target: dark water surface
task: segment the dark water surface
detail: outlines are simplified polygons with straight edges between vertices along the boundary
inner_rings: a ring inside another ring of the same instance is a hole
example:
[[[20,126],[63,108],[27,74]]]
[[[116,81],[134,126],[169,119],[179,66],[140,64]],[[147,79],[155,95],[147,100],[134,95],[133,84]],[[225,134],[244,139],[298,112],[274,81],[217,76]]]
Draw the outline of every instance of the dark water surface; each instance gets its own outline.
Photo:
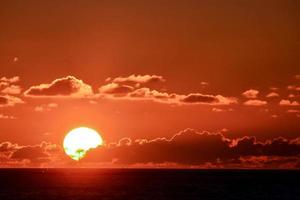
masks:
[[[178,170],[156,169],[51,169],[47,170],[43,169],[0,169],[0,179],[1,183],[0,192],[0,200],[17,200],[28,199],[33,200],[37,199],[42,200],[55,199],[60,200],[79,199],[83,200],[100,199],[158,199],[223,199],[288,199],[300,199],[300,171],[269,170]]]

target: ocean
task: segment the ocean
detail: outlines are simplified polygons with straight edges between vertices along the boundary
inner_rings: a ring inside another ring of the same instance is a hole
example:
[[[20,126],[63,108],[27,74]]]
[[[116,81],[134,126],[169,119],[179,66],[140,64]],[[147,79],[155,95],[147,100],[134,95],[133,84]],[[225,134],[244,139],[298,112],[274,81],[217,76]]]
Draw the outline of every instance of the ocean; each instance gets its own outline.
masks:
[[[107,200],[114,199],[130,200],[139,199],[145,200],[150,199],[160,200],[161,199],[196,199],[200,200],[213,199],[219,200],[234,199],[268,199],[272,200],[279,199],[300,199],[300,171],[292,170],[197,170],[175,169],[0,169],[0,200],[61,200],[90,200],[103,199]]]

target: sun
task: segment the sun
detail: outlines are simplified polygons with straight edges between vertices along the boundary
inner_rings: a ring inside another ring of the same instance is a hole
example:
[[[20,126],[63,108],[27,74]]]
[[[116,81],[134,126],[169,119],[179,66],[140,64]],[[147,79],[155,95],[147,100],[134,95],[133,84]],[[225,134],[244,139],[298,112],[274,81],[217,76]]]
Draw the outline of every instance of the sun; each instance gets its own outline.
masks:
[[[85,127],[80,127],[72,130],[65,136],[63,143],[64,150],[66,154],[72,158],[74,160],[78,161],[85,156],[88,151],[102,145],[103,144],[103,140],[99,133],[96,131],[92,129]]]

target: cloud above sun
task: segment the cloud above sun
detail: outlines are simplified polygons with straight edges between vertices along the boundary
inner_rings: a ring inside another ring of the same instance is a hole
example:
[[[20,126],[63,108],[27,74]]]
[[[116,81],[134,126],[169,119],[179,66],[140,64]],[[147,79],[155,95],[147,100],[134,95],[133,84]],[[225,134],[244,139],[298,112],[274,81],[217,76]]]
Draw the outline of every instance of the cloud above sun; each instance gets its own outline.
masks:
[[[106,79],[107,82],[119,83],[124,84],[131,85],[142,84],[163,82],[167,81],[161,76],[155,75],[136,75],[134,74],[127,77],[123,77],[111,78]]]
[[[244,105],[249,106],[263,106],[267,105],[267,101],[257,100],[246,100],[248,101],[244,102]]]
[[[72,76],[68,76],[66,77],[57,79],[48,84],[42,84],[35,86],[30,87],[29,89],[24,92],[24,95],[30,97],[85,97],[92,96],[93,92],[91,86],[76,78]]]
[[[184,94],[170,93],[165,91],[161,91],[157,89],[153,89],[151,84],[156,83],[163,83],[167,81],[161,76],[155,75],[131,75],[127,77],[119,77],[112,79],[110,78],[106,80],[107,84],[104,85],[99,88],[99,92],[101,97],[113,99],[141,100],[151,100],[155,102],[174,104],[182,105],[185,104],[219,105],[226,105],[233,104],[237,103],[237,98],[231,97],[227,97],[220,95],[216,95],[196,93]]]
[[[24,102],[21,98],[16,95],[22,94],[21,93],[21,87],[18,85],[17,84],[20,80],[19,76],[17,76],[10,78],[4,77],[0,78],[0,107],[4,107],[13,106],[17,104],[23,104]]]
[[[292,88],[288,83],[286,88],[270,87],[259,91],[256,89],[248,89],[241,93],[241,97],[235,96],[228,96],[224,94],[214,94],[207,92],[199,91],[183,94],[170,91],[165,89],[168,82],[163,76],[155,75],[137,75],[133,74],[128,76],[121,76],[114,78],[110,77],[105,80],[105,82],[94,87],[79,79],[73,76],[68,76],[55,79],[49,83],[43,83],[31,86],[22,92],[23,87],[19,85],[20,80],[19,76],[9,78],[5,77],[0,78],[0,107],[12,107],[19,104],[23,104],[32,99],[44,99],[49,102],[37,103],[32,110],[38,112],[51,111],[54,107],[48,106],[48,104],[57,104],[49,100],[57,98],[66,100],[71,99],[85,99],[92,104],[95,105],[103,99],[111,101],[118,100],[133,102],[133,101],[150,102],[181,106],[195,105],[202,106],[215,106],[215,108],[210,108],[211,112],[218,113],[225,113],[222,111],[230,111],[234,110],[239,112],[243,106],[255,108],[264,107],[265,112],[270,112],[270,118],[278,117],[290,113],[289,116],[294,116],[298,118],[299,114],[293,113],[287,112],[288,107],[299,108],[300,96],[297,91],[298,83],[294,83]],[[275,113],[271,110],[276,107],[280,107],[284,110],[279,113]],[[198,83],[202,85],[203,80]]]
[[[300,106],[300,103],[297,101],[295,101],[287,100],[284,99],[280,101],[279,104],[279,105],[284,106]]]
[[[264,106],[266,107],[279,105],[285,107],[292,106],[296,107],[299,106],[298,100],[299,94],[288,94],[288,96],[281,95],[286,99],[279,100],[280,92],[278,87],[270,87],[268,92],[267,89],[264,94],[256,89],[249,89],[242,92],[242,97],[227,96],[223,94],[214,94],[199,92],[196,91],[191,93],[183,94],[168,91],[164,89],[167,82],[163,76],[155,75],[137,75],[133,74],[128,76],[121,76],[114,78],[110,77],[106,79],[104,83],[99,85],[98,89],[73,76],[68,76],[56,79],[49,83],[44,83],[30,87],[23,93],[24,97],[37,98],[75,98],[86,99],[94,104],[101,99],[116,100],[139,101],[149,101],[166,104],[175,105],[227,106],[231,107],[235,105],[243,106],[258,107]],[[15,84],[21,79],[17,76],[10,78],[3,77],[2,79],[2,94],[0,101],[0,106],[12,106],[18,103],[24,103],[20,95],[21,87]],[[287,92],[292,90],[297,93],[296,89],[298,84],[284,88]],[[52,110],[44,106],[37,105],[35,111],[48,110]],[[218,113],[217,111],[227,109],[221,108],[216,108],[211,111]],[[272,117],[276,114],[270,114]],[[203,80],[200,84],[202,85]]]
[[[259,93],[259,91],[254,89],[250,89],[242,93],[243,96],[250,99],[253,99],[257,98],[257,97]]]
[[[106,83],[98,88],[98,93],[94,93],[91,86],[78,79],[73,76],[69,76],[57,79],[50,83],[46,83],[34,86],[32,86],[23,93],[27,97],[40,97],[47,98],[63,97],[86,98],[102,98],[115,99],[138,100],[151,100],[155,102],[177,104],[191,104],[214,105],[228,105],[237,103],[237,98],[231,97],[226,97],[222,95],[216,95],[196,93],[185,94],[169,93],[165,91],[161,91],[152,88],[153,84],[158,84],[163,83],[166,81],[162,76],[154,75],[131,75],[127,77],[118,77],[113,79],[111,78],[106,79]]]

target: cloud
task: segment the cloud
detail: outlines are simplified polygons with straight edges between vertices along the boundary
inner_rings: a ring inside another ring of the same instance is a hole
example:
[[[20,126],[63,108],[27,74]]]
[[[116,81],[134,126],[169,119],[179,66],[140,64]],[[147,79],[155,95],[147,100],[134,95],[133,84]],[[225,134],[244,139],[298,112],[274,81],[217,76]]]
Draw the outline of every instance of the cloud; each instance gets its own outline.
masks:
[[[273,113],[270,117],[275,119],[279,117],[278,115],[274,114]]]
[[[19,82],[20,80],[19,76],[15,76],[11,78],[4,77],[0,78],[0,82],[5,82],[10,84],[13,83]]]
[[[132,140],[128,138],[121,139],[118,143],[110,144],[108,148],[102,148],[92,151],[85,160],[90,161],[99,161],[99,159],[103,162],[114,161],[115,163],[122,164],[149,163],[159,163],[170,162],[174,163],[192,165],[214,160],[220,157],[227,157],[230,149],[229,145],[230,141],[225,138],[220,134],[211,134],[206,132],[202,133],[195,132],[194,130],[188,129],[174,135],[174,136],[169,139],[165,138],[158,138],[151,140],[144,139]]]
[[[39,112],[50,111],[54,108],[58,107],[58,104],[54,103],[50,103],[48,104],[37,106],[34,108],[34,111]]]
[[[215,112],[226,112],[226,110],[219,108],[212,108],[212,111]]]
[[[32,161],[35,162],[40,161],[38,160],[48,158],[48,156],[44,150],[44,149],[41,145],[38,145],[34,146],[25,146],[18,149],[12,153],[11,158],[11,159],[22,160],[27,159]]]
[[[257,97],[259,93],[259,91],[254,89],[250,89],[242,93],[243,96],[247,98],[253,99],[257,98]]]
[[[209,86],[209,83],[204,81],[200,82],[201,87],[202,86],[205,87]]]
[[[234,111],[234,109],[230,108],[229,109],[223,108],[212,108],[212,111],[217,113],[222,112],[227,112]]]
[[[137,100],[151,100],[156,102],[174,104],[182,105],[185,104],[191,104],[214,105],[228,105],[237,103],[237,99],[232,97],[225,97],[221,95],[206,95],[198,93],[193,93],[186,95],[179,95],[181,94],[163,92],[156,90],[152,90],[149,88],[144,88],[146,87],[134,89],[131,87],[123,87],[125,86],[120,87],[116,85],[111,86],[105,85],[104,88],[102,86],[99,90],[103,97],[118,99]]]
[[[4,119],[11,120],[18,119],[16,117],[8,115],[0,114],[0,119]]]
[[[300,86],[293,85],[289,85],[288,87],[287,85],[287,90],[298,91],[300,91]]]
[[[58,97],[93,98],[99,97],[101,98],[118,99],[118,98],[130,100],[150,100],[162,103],[179,104],[177,105],[186,104],[218,105],[228,105],[237,103],[237,99],[232,97],[226,97],[222,95],[216,95],[196,93],[184,94],[169,93],[165,91],[161,91],[157,89],[153,89],[151,83],[156,83],[165,82],[165,80],[162,76],[154,75],[134,75],[134,74],[127,77],[118,77],[113,79],[109,78],[105,81],[108,83],[100,87],[97,94],[94,94],[91,86],[78,79],[73,76],[69,76],[57,79],[49,83],[32,86],[24,92],[24,95],[28,97],[41,97],[45,98],[49,97],[53,98]],[[2,78],[5,88],[1,91],[6,94],[18,94],[21,92],[21,88],[16,85],[10,85],[6,82],[13,83],[19,81],[19,77],[7,78]],[[12,101],[7,102],[7,98],[0,98],[0,105],[13,105]],[[34,110],[39,111],[49,110],[42,106],[37,106]],[[204,82],[200,84],[206,85],[209,83]],[[143,85],[148,84],[147,87]]]
[[[157,102],[170,103],[178,103],[178,95],[177,95],[173,93],[170,94],[165,92],[161,92],[156,90],[152,90],[148,88],[139,88],[129,93],[128,96],[129,99],[145,99],[152,100]]]
[[[113,83],[120,83],[130,85],[142,84],[151,83],[160,82],[164,82],[165,80],[162,76],[154,75],[136,75],[134,74],[127,77],[118,77],[111,80],[111,78],[107,79],[107,81],[111,81]]]
[[[117,83],[110,83],[100,87],[99,90],[100,94],[118,94],[118,95],[122,94],[126,94],[134,90],[134,87],[127,85],[121,85]]]
[[[289,93],[288,98],[296,98],[296,95],[292,94],[290,94]]]
[[[7,166],[20,167],[24,166],[25,163],[27,167],[28,166],[38,166],[43,163],[48,163],[52,160],[51,155],[54,155],[55,153],[60,151],[60,147],[54,144],[43,142],[41,144],[35,145],[19,146],[21,145],[10,143],[12,142],[4,142],[0,144],[0,156],[2,159],[0,162],[0,166]]]
[[[296,156],[300,154],[300,138],[291,139],[291,140],[281,137],[276,138],[262,142],[257,141],[255,137],[251,137],[247,136],[245,137],[233,140],[233,148],[239,156],[282,156],[286,157],[291,156]]]
[[[162,82],[166,80],[162,76],[152,75],[132,75],[128,77],[120,77],[113,79],[110,78],[105,81],[108,82],[112,82],[107,84],[100,87],[99,90],[100,97],[115,99],[140,100],[151,100],[156,102],[174,104],[182,105],[183,104],[193,104],[216,105],[226,105],[233,104],[237,103],[237,99],[232,97],[225,97],[221,95],[210,95],[198,93],[183,94],[170,93],[153,89],[149,86],[150,87],[140,87],[141,83],[142,84],[153,82]],[[206,81],[204,84],[207,85]]]
[[[265,96],[268,98],[280,97],[279,96],[279,94],[275,92],[271,92]]]
[[[238,103],[236,98],[225,97],[221,95],[215,95],[217,96],[211,95],[205,95],[198,93],[190,93],[192,94],[185,95],[184,94],[180,100],[180,101],[184,103],[201,104],[220,105],[226,105]]]
[[[297,138],[289,140],[282,137],[276,138],[263,142],[257,141],[255,137],[246,136],[241,138],[233,139],[226,138],[222,133],[199,132],[192,129],[186,129],[173,136],[169,139],[165,138],[157,138],[152,140],[142,139],[133,140],[129,138],[124,138],[116,143],[109,143],[106,147],[93,150],[84,160],[86,162],[111,162],[118,165],[130,165],[140,163],[144,164],[147,163],[157,164],[162,163],[176,163],[180,165],[193,166],[201,165],[209,163],[220,165],[224,167],[231,165],[229,164],[240,163],[239,167],[247,167],[247,165],[242,165],[241,158],[244,162],[251,157],[251,159],[262,157],[269,159],[276,157],[282,160],[289,158],[295,157],[300,155],[300,138]],[[267,167],[265,163],[263,167]],[[298,162],[300,159],[298,156]]]
[[[277,87],[269,87],[270,90],[274,91],[278,91],[280,89]]]
[[[138,88],[134,89],[133,87],[129,86],[122,85],[122,86],[117,85],[113,85],[116,83],[111,83],[113,84],[105,85],[105,88],[102,87],[99,89],[100,93],[100,97],[102,97],[111,99],[115,99],[136,100],[151,100],[157,102],[164,103],[168,103],[179,104],[179,99],[178,101],[179,96],[175,94],[169,94],[165,92],[160,92],[156,90],[152,90],[149,88],[141,87],[143,88]]]
[[[13,106],[16,104],[21,103],[25,103],[20,98],[16,97],[15,98],[15,95],[19,95],[21,92],[21,87],[17,85],[14,85],[21,79],[17,76],[10,78],[4,77],[0,78],[0,107],[9,106]],[[12,96],[13,94],[14,96]]]
[[[279,103],[280,106],[299,106],[300,105],[298,101],[292,101],[283,99],[283,101],[282,99]]]
[[[216,96],[210,95],[205,95],[198,93],[194,93],[190,94],[182,98],[181,101],[187,103],[215,103],[217,101],[215,97]]]
[[[300,118],[300,110],[294,109],[288,109],[286,112],[290,114],[294,114],[296,117]]]
[[[9,83],[5,82],[1,82],[0,80],[0,87],[3,87],[1,88],[9,86]]]
[[[202,89],[207,88],[210,84],[210,83],[205,81],[201,81],[200,84],[200,86]]]
[[[249,106],[262,106],[267,105],[267,102],[266,101],[258,100],[249,100],[245,102],[244,101],[244,105]]]
[[[72,76],[68,76],[66,77],[57,79],[52,82],[53,83],[47,84],[42,84],[37,86],[33,86],[24,92],[25,95],[31,97],[80,97],[88,97],[93,96],[93,92],[92,87],[80,80]]]
[[[1,93],[12,95],[17,95],[21,93],[21,89],[20,86],[16,85],[11,85],[7,87],[2,90],[1,89]]]
[[[0,107],[13,106],[16,104],[20,104],[24,103],[24,101],[17,97],[12,96],[8,95],[1,96],[0,94]]]
[[[285,112],[289,113],[300,113],[300,110],[292,109],[290,109]]]
[[[18,145],[8,142],[2,142],[4,143],[0,143],[0,151],[1,153],[6,152],[7,152],[17,149],[17,147]]]

